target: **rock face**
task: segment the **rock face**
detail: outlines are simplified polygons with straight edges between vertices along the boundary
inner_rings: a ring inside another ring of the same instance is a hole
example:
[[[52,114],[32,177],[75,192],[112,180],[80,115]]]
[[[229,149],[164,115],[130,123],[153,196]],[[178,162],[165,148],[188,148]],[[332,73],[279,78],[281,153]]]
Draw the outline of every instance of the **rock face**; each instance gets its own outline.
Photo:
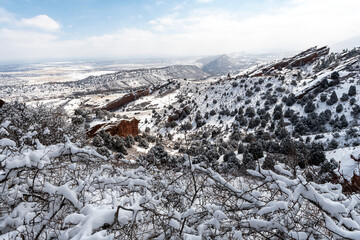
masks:
[[[129,103],[138,99],[144,96],[147,96],[153,93],[154,91],[159,90],[168,86],[171,84],[175,84],[178,82],[177,81],[169,79],[160,84],[154,85],[150,88],[148,88],[140,89],[134,92],[130,93],[127,94],[122,97],[111,102],[101,109],[109,111],[114,111],[124,106]]]
[[[6,103],[4,101],[0,99],[0,108]]]
[[[94,137],[96,133],[103,130],[110,133],[112,135],[117,135],[121,137],[128,137],[126,136],[131,135],[134,137],[138,135],[139,131],[138,126],[139,120],[135,118],[131,120],[122,120],[119,122],[103,124],[99,124],[95,126],[88,132],[88,136],[90,137]]]
[[[143,96],[146,96],[150,94],[150,90],[147,88],[145,89],[137,90],[136,92],[127,94],[123,96],[123,97],[112,102],[103,108],[103,110],[112,111],[116,110],[125,105]]]
[[[290,67],[291,68],[303,66],[314,62],[321,57],[327,55],[329,52],[329,48],[325,46],[320,48],[314,47],[300,53],[293,57],[289,58],[285,58],[282,60],[278,62],[263,66],[260,67],[255,69],[251,72],[247,73],[248,76],[253,77],[257,77],[267,75],[272,75],[273,71],[276,70],[281,70],[286,67]]]

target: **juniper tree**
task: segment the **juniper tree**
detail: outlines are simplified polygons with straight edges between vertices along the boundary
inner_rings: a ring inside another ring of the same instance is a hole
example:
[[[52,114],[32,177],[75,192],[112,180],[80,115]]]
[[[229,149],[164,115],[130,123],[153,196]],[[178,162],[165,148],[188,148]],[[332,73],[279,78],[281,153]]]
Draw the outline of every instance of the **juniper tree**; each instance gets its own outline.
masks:
[[[356,94],[356,86],[355,85],[351,85],[348,91],[348,95],[351,96],[355,96]]]
[[[326,101],[327,105],[331,106],[331,105],[335,104],[338,100],[338,98],[335,91],[333,91],[330,97],[331,98]]]

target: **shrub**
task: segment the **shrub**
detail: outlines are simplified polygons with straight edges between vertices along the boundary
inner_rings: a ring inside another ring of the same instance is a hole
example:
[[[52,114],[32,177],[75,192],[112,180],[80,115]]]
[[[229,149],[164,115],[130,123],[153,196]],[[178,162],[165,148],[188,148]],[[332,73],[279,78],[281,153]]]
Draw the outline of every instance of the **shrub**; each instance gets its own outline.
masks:
[[[335,91],[333,91],[330,97],[331,98],[326,101],[327,105],[331,106],[331,105],[335,104],[338,100],[338,98]]]
[[[251,118],[255,116],[256,114],[254,108],[250,107],[247,107],[245,111],[245,116],[247,116]]]
[[[314,111],[316,107],[315,106],[313,102],[312,101],[308,101],[304,108],[305,113],[309,113]]]
[[[349,95],[345,93],[343,93],[342,97],[339,99],[342,101],[347,101],[349,99]]]
[[[320,100],[321,102],[325,102],[327,99],[327,95],[324,93],[323,92],[320,96]]]
[[[336,112],[339,113],[343,111],[343,108],[342,104],[338,104],[336,108]]]
[[[263,152],[263,148],[261,143],[257,141],[253,142],[249,145],[248,151],[252,156],[254,160],[256,160],[263,157],[264,156]]]
[[[349,96],[355,96],[356,94],[356,86],[355,85],[351,85],[349,88],[348,93]]]

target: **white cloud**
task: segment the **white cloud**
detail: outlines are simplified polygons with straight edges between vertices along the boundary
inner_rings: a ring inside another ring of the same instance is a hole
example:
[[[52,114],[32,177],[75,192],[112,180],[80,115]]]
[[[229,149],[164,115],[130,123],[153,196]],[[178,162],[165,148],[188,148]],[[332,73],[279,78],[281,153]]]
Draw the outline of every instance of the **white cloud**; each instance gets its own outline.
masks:
[[[357,25],[360,21],[360,16],[357,11],[360,7],[360,1],[356,0],[291,0],[280,8],[254,15],[246,14],[223,10],[193,10],[186,16],[173,14],[160,17],[149,22],[149,29],[142,29],[136,28],[119,30],[114,33],[91,37],[84,39],[60,40],[56,32],[48,33],[32,31],[26,31],[22,29],[0,30],[0,46],[10,46],[6,48],[0,48],[0,56],[8,56],[13,59],[36,58],[46,57],[53,58],[111,58],[148,57],[206,55],[240,51],[259,52],[301,50],[316,45],[330,44],[360,34],[360,30]],[[54,26],[46,29],[60,29]]]
[[[36,28],[46,31],[58,31],[60,28],[60,24],[59,24],[54,20],[46,15],[39,15],[32,18],[24,18],[19,21],[18,24],[21,26]]]

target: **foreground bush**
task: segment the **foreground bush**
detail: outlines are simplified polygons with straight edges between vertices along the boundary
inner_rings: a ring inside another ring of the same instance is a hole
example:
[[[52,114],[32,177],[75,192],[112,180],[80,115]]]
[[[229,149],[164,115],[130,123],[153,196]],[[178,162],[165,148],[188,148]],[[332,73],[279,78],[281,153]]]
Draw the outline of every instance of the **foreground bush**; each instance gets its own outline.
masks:
[[[0,239],[200,239],[360,239],[360,231],[359,198],[355,195],[348,197],[342,194],[341,186],[329,183],[319,184],[307,181],[303,176],[302,169],[291,173],[286,165],[275,165],[269,170],[265,170],[260,167],[264,160],[260,155],[254,170],[246,170],[250,176],[234,177],[230,175],[221,175],[210,168],[205,168],[198,164],[193,164],[193,158],[184,155],[176,170],[170,168],[156,167],[150,164],[139,166],[140,162],[133,162],[125,159],[115,160],[100,155],[90,147],[81,147],[66,137],[59,143],[44,145],[37,139],[31,139],[32,144],[19,143],[11,139],[9,132],[7,137],[1,137],[0,142]],[[1,131],[5,132],[10,123],[1,122]]]

